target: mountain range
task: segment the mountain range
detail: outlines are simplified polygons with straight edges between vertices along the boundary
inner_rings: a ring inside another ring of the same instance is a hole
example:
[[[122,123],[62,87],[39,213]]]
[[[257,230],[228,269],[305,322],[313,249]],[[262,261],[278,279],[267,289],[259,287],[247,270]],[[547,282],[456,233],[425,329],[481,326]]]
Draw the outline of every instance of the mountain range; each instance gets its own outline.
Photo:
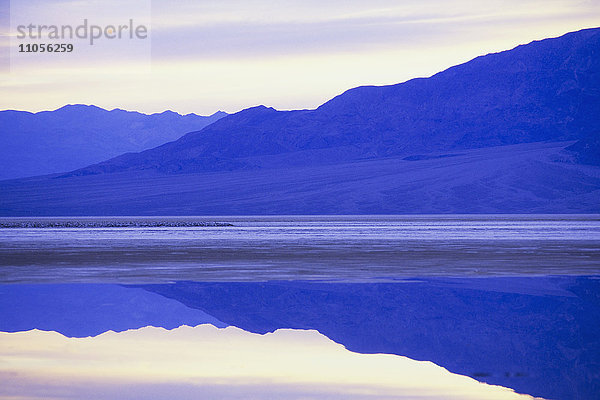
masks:
[[[48,174],[76,169],[125,153],[145,150],[179,138],[187,132],[200,129],[228,114],[220,111],[210,116],[201,116],[193,114],[181,115],[171,111],[167,111],[151,115],[117,109],[109,111],[95,106],[79,105],[68,105],[53,111],[44,111],[35,113],[11,110],[0,111],[0,157],[2,164],[0,171],[0,179],[5,179]]]
[[[598,148],[600,121],[600,27],[533,42],[507,51],[482,56],[429,77],[388,86],[368,86],[351,89],[313,110],[279,111],[263,106],[253,107],[221,119],[200,130],[189,133],[179,139],[139,153],[129,153],[67,173],[0,183],[1,215],[160,214],[315,214],[600,212],[600,174]]]

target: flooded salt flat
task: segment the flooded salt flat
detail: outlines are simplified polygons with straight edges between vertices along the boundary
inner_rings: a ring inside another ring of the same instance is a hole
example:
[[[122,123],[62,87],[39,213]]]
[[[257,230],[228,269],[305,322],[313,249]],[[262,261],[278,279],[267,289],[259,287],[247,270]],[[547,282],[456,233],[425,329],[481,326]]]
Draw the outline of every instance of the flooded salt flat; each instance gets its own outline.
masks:
[[[0,282],[165,282],[183,280],[208,281],[246,281],[311,279],[341,281],[364,281],[395,280],[415,276],[544,275],[553,274],[596,275],[600,270],[600,215],[416,215],[412,216],[370,216],[124,217],[48,218],[1,218],[0,226],[39,226],[0,228]]]
[[[597,392],[597,361],[600,348],[596,333],[600,316],[595,298],[600,280],[600,215],[434,215],[425,216],[330,216],[3,218],[0,223],[0,269],[0,330],[8,332],[44,329],[84,337],[112,330],[125,330],[149,325],[172,328],[183,324],[209,323],[234,326],[260,335],[278,329],[314,329],[353,352],[402,355],[416,360],[429,360],[454,373],[469,376],[481,382],[513,388],[518,392],[554,399],[594,399]]]

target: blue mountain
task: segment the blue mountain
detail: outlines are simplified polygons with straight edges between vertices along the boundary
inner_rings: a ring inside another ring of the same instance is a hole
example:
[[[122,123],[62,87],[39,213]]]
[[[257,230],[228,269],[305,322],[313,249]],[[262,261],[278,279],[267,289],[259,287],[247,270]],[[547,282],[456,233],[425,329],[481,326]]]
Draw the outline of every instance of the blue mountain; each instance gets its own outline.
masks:
[[[349,90],[327,102],[315,110],[279,111],[262,106],[245,110],[197,132],[189,133],[179,140],[139,154],[128,154],[83,170],[77,173],[95,173],[134,169],[155,169],[166,172],[248,168],[264,166],[266,156],[311,152],[326,153],[329,157],[300,158],[295,164],[352,160],[437,151],[449,151],[532,142],[577,140],[600,125],[600,29],[590,29],[517,47],[512,50],[480,57],[427,78],[414,79],[401,84],[379,87],[360,87]]]
[[[128,153],[106,161],[56,176],[0,183],[0,213],[5,215],[42,214],[160,214],[329,214],[400,213],[600,212],[600,173],[595,152],[600,123],[600,27],[521,45],[508,51],[482,56],[432,76],[389,86],[353,88],[313,110],[280,111],[260,105],[223,118],[199,131],[188,133],[179,139],[139,153]]]
[[[0,171],[0,179],[4,179],[55,173],[82,167],[127,152],[145,150],[176,139],[190,131],[200,129],[228,114],[219,112],[207,117],[193,114],[181,115],[171,111],[149,115],[117,109],[109,111],[95,106],[77,105],[67,105],[56,110],[34,113],[10,110],[0,111],[0,157],[2,164]]]

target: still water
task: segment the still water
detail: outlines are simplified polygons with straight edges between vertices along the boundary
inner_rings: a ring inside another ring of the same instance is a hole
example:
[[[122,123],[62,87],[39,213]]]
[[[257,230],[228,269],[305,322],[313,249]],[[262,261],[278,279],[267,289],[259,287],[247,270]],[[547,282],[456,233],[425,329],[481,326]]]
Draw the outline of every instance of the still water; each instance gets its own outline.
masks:
[[[34,218],[0,218],[0,279],[1,283],[84,282],[120,282],[135,283],[168,282],[185,280],[208,281],[316,280],[358,282],[389,281],[421,276],[596,275],[600,272],[600,215],[417,215],[413,216],[338,216],[130,217]]]

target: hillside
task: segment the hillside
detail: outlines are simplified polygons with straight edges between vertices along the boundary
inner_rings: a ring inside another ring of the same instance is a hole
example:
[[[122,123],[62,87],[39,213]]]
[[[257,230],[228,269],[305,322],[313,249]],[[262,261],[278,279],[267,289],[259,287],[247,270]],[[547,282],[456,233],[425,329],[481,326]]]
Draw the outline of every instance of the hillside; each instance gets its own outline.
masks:
[[[261,106],[241,111],[198,132],[193,132],[172,143],[137,154],[128,154],[76,172],[80,174],[111,172],[132,169],[154,169],[165,172],[189,172],[264,167],[269,165],[269,156],[286,154],[286,165],[312,165],[316,162],[344,162],[360,159],[485,147],[532,142],[578,140],[600,125],[600,29],[589,29],[520,46],[512,50],[480,57],[427,78],[411,80],[401,84],[379,87],[361,87],[349,90],[314,110],[280,111]]]
[[[0,111],[0,156],[1,162],[0,179],[5,179],[46,174],[76,169],[127,152],[145,150],[177,139],[189,131],[201,129],[226,115],[221,111],[207,117],[192,114],[182,115],[169,111],[150,115],[116,109],[109,111],[95,106],[75,105],[68,105],[56,110],[34,113],[10,110]]]
[[[146,215],[323,214],[478,213],[600,213],[600,168],[597,164],[597,136],[600,125],[600,31],[599,27],[527,44],[499,53],[486,55],[432,76],[385,87],[361,87],[349,90],[314,110],[280,111],[261,106],[244,110],[161,146],[138,153],[130,153],[74,171],[51,176],[0,182],[0,215]]]

